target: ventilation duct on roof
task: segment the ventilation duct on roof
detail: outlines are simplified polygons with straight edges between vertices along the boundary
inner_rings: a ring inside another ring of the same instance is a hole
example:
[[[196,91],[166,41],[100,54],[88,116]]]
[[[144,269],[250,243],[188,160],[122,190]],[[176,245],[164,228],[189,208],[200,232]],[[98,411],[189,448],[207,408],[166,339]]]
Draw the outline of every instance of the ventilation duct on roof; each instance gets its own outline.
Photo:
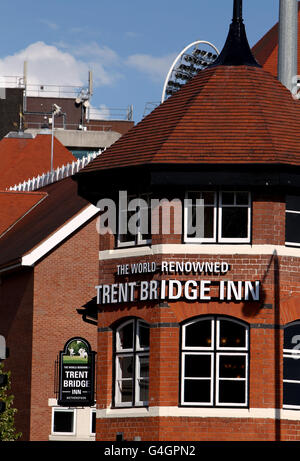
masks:
[[[279,37],[278,60],[278,80],[292,92],[293,83],[293,79],[297,74],[297,48],[298,26],[298,0],[280,0],[279,15]]]

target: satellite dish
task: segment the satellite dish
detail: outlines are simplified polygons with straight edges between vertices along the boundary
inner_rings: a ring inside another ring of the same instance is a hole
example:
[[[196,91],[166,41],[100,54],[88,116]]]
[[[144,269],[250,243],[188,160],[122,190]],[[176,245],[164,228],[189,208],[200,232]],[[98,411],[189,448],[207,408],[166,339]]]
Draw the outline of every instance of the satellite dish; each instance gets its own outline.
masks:
[[[161,102],[164,102],[167,98],[175,93],[186,83],[190,80],[200,71],[206,68],[215,61],[219,54],[218,50],[212,43],[202,40],[198,40],[185,47],[176,58],[170,68],[165,81],[162,94]]]
[[[77,97],[75,100],[76,104],[80,104],[82,102],[81,98]]]

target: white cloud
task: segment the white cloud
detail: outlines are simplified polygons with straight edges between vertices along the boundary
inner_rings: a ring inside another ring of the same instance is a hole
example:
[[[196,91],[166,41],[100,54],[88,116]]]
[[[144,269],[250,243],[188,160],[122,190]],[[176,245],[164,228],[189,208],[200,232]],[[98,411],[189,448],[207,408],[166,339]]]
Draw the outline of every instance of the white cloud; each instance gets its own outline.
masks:
[[[65,44],[61,43],[56,46],[52,45],[48,45],[41,41],[31,44],[26,48],[10,56],[0,59],[0,76],[23,76],[23,71],[24,61],[27,61],[27,79],[29,84],[37,84],[67,86],[87,86],[88,71],[93,69],[94,86],[111,85],[119,76],[117,73],[111,72],[108,66],[117,59],[116,54],[110,48],[85,45],[77,54],[71,53]]]
[[[133,67],[139,71],[144,73],[148,75],[154,82],[161,82],[166,76],[170,67],[176,56],[175,54],[172,54],[160,57],[157,57],[145,54],[136,54],[128,57],[126,61],[126,65]]]

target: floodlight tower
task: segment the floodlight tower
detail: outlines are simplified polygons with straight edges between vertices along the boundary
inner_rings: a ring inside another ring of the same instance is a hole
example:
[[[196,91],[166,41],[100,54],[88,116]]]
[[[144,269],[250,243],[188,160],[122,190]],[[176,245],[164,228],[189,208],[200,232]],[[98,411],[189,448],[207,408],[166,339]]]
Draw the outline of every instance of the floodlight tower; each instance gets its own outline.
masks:
[[[170,96],[180,89],[184,84],[196,75],[199,71],[204,69],[214,62],[219,54],[218,49],[210,42],[202,40],[198,40],[189,44],[181,51],[172,64],[165,80],[162,93],[161,102],[164,102],[167,97]],[[199,45],[201,45],[201,49],[199,49]]]

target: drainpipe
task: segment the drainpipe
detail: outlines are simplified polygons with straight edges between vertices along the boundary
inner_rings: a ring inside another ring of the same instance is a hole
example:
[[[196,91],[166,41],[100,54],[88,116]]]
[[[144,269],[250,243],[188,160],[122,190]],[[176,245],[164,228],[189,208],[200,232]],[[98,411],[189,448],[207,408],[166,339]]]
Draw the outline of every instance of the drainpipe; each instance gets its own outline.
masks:
[[[280,0],[279,15],[279,35],[278,58],[278,80],[292,92],[293,87],[293,80],[297,74],[297,51],[298,29],[298,0]]]

